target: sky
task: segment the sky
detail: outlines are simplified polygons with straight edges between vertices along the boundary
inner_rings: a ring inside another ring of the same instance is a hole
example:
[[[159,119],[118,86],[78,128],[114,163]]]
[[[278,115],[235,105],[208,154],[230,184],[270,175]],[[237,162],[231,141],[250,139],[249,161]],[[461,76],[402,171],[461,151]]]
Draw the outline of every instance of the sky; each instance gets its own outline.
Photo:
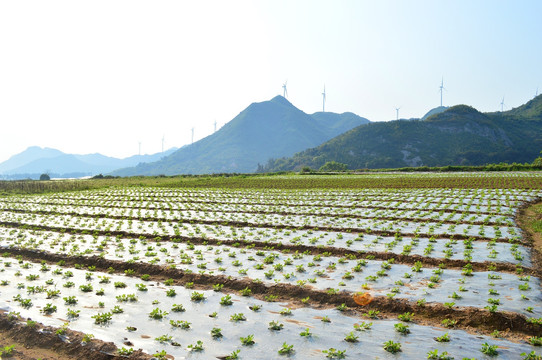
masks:
[[[195,141],[211,134],[216,120],[218,129],[254,102],[263,102],[283,93],[282,85],[287,81],[288,101],[308,114],[322,110],[322,91],[326,89],[326,112],[353,112],[372,121],[395,120],[397,107],[401,118],[418,118],[440,104],[439,86],[444,83],[443,106],[466,104],[485,112],[500,110],[503,97],[505,110],[520,106],[542,91],[542,1],[428,0],[359,0],[179,1],[98,0],[34,1],[0,1],[0,163],[31,146],[51,147],[69,153],[81,154],[96,153],[122,158],[137,154],[156,153],[168,148],[190,144],[192,127]]]

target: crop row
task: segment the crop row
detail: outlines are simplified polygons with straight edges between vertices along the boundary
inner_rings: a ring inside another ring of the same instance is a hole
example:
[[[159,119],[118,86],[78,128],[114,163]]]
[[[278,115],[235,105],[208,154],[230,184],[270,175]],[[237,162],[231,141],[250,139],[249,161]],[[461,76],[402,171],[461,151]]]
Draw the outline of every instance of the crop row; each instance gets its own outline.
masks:
[[[412,266],[394,263],[393,259],[386,261],[333,256],[329,254],[311,256],[306,253],[293,253],[216,245],[196,245],[179,242],[150,242],[145,239],[83,235],[77,236],[48,232],[25,232],[13,230],[4,236],[3,246],[52,252],[69,256],[99,256],[106,259],[120,260],[135,264],[141,263],[159,265],[182,270],[186,273],[217,274],[240,279],[247,279],[272,284],[289,284],[332,292],[346,291],[353,293],[359,291],[370,291],[375,296],[403,298],[412,301],[447,303],[451,308],[464,306],[485,307],[493,312],[500,311],[515,311],[530,317],[542,317],[542,310],[537,291],[541,281],[537,278],[522,274],[518,275],[494,271],[496,267],[489,265],[488,271],[477,271],[466,265],[460,270],[446,269],[445,263],[437,268],[426,268],[421,262]],[[486,288],[487,292],[479,291]]]
[[[417,206],[421,205],[454,207],[454,210],[469,210],[464,207],[475,207],[477,211],[482,207],[487,207],[491,210],[503,207],[514,207],[520,202],[525,201],[540,194],[539,190],[524,190],[520,191],[508,190],[469,191],[432,189],[386,190],[368,190],[344,191],[322,190],[309,192],[305,191],[247,190],[240,191],[230,190],[178,190],[152,188],[148,189],[124,189],[120,190],[112,189],[83,192],[76,194],[60,194],[47,197],[48,199],[94,201],[127,201],[148,202],[157,206],[164,202],[171,203],[181,202],[239,204],[282,204],[290,206],[314,205],[321,206],[389,206]]]
[[[135,202],[130,204],[102,205],[79,201],[78,204],[33,203],[21,202],[0,202],[0,210],[38,212],[48,213],[55,212],[64,214],[85,215],[101,214],[111,217],[122,217],[171,219],[180,219],[198,216],[222,217],[226,214],[231,213],[248,216],[252,214],[273,214],[303,216],[325,216],[355,218],[395,220],[408,219],[437,221],[450,224],[459,223],[492,225],[505,223],[510,225],[514,219],[510,217],[476,213],[450,211],[442,211],[427,210],[422,207],[415,210],[385,209],[379,209],[363,207],[349,208],[340,208],[332,207],[324,208],[313,206],[300,206],[292,208],[285,205],[281,206],[218,204],[195,204],[156,208],[140,206]]]
[[[481,358],[486,355],[498,355],[504,358],[517,358],[521,354],[536,352],[535,344],[542,339],[535,337],[530,338],[531,343],[516,343],[489,336],[473,336],[463,331],[445,328],[452,325],[449,320],[440,328],[421,326],[411,322],[416,314],[402,314],[398,320],[379,320],[377,313],[368,314],[365,320],[349,316],[343,309],[316,310],[308,307],[292,308],[288,304],[262,301],[246,296],[222,293],[217,285],[214,290],[198,290],[174,285],[170,282],[157,283],[144,276],[140,278],[103,273],[92,270],[67,269],[60,266],[27,262],[4,257],[0,277],[3,307],[7,307],[11,318],[24,317],[49,325],[73,329],[106,341],[113,341],[125,355],[140,347],[148,353],[166,353],[176,357],[210,358],[238,354],[245,358],[259,358],[284,355],[299,359],[321,357],[325,354],[342,354],[352,358],[371,357],[385,357],[390,353],[401,351],[404,359],[419,359],[422,353],[429,357],[434,353],[460,357],[472,356],[476,350]]]
[[[278,228],[236,227],[216,224],[212,225],[153,221],[146,221],[79,217],[13,213],[3,233],[10,233],[13,226],[20,227],[37,226],[41,228],[49,228],[59,231],[75,231],[81,233],[92,233],[97,231],[104,233],[119,233],[126,236],[137,237],[142,236],[147,237],[182,238],[186,240],[219,242],[224,241],[261,243],[267,246],[286,246],[293,247],[346,249],[350,251],[367,252],[389,252],[405,255],[421,255],[425,257],[472,261],[473,259],[512,263],[530,266],[529,250],[523,246],[509,242],[485,241],[478,241],[474,238],[459,240],[434,236],[419,236],[405,237],[396,232],[391,236],[369,235],[353,232],[342,232],[311,230],[302,230]]]

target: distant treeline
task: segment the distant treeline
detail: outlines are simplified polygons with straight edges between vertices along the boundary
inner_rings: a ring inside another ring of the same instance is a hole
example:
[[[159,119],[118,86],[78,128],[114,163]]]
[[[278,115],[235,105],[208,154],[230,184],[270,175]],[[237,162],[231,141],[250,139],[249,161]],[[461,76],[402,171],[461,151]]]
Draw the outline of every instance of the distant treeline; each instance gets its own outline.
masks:
[[[300,172],[302,174],[332,174],[336,173],[353,174],[363,172],[369,172],[373,173],[384,172],[468,172],[515,171],[542,171],[542,158],[540,158],[531,163],[514,163],[510,164],[506,163],[480,165],[476,166],[470,166],[452,165],[436,167],[425,166],[413,167],[390,168],[370,169],[364,169],[346,170],[346,164],[343,164],[332,162],[327,163],[319,169],[312,169],[307,166],[303,167]],[[331,163],[333,163],[333,166],[326,166]],[[275,173],[266,173],[270,175]]]
[[[299,173],[285,171],[259,174],[255,173],[225,173],[202,175],[149,176],[117,177],[101,174],[89,179],[46,180],[42,181],[30,180],[7,180],[0,181],[0,195],[27,194],[86,190],[111,187],[131,186],[184,188],[204,188],[208,187],[219,188],[290,188],[294,189],[309,188],[357,188],[383,186],[372,182],[371,177],[355,176],[360,173],[368,174],[382,172],[481,172],[504,171],[542,171],[542,158],[537,158],[533,164],[505,163],[477,166],[409,167],[400,168],[344,170],[344,164],[334,163],[317,171],[305,166]],[[542,183],[529,177],[522,180],[526,184],[502,185],[523,188],[539,188]],[[449,184],[436,184],[434,179],[430,180],[431,184],[419,183],[419,179],[407,186],[449,186]],[[387,187],[405,186],[404,181],[389,179]],[[319,178],[315,176],[309,178],[303,175],[328,175]],[[334,174],[342,174],[350,176],[333,177]],[[483,187],[487,185],[478,184]]]
[[[527,163],[523,164],[519,163],[514,163],[510,164],[504,163],[492,164],[477,166],[453,166],[431,167],[426,166],[416,167],[407,167],[391,169],[380,169],[376,170],[372,169],[367,171],[375,172],[380,171],[407,172],[465,172],[488,171],[538,171],[542,170],[542,165],[536,165]]]

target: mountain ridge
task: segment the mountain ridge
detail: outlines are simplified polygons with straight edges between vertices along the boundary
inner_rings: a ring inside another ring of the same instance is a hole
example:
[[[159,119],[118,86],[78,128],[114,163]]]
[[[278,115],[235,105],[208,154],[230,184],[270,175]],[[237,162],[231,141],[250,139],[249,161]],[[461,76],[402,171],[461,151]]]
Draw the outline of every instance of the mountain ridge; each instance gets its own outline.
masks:
[[[542,146],[542,94],[538,97],[515,109],[500,113],[482,113],[472,107],[465,105],[457,105],[419,121],[396,121],[372,123],[362,127],[357,127],[326,142],[320,146],[305,150],[287,158],[271,159],[264,167],[263,171],[285,171],[298,170],[306,166],[317,169],[330,160],[346,164],[349,169],[374,168],[394,168],[424,166],[468,165],[481,165],[504,162],[532,162],[538,155]]]
[[[14,155],[4,162],[0,163],[0,176],[11,179],[32,178],[37,178],[41,174],[46,172],[53,174],[57,177],[79,177],[95,175],[102,173],[106,173],[122,167],[136,165],[141,162],[155,161],[170,154],[178,148],[172,148],[160,153],[148,155],[135,155],[121,159],[107,156],[98,153],[81,155],[77,154],[68,154],[56,149],[48,148],[42,148],[38,146],[31,146],[22,152]]]
[[[318,145],[347,130],[370,121],[351,113],[340,114],[326,113],[313,116],[305,113],[293,105],[285,98],[279,95],[267,101],[252,103],[218,131],[188,146],[181,148],[166,158],[154,163],[140,164],[136,167],[112,171],[112,175],[126,176],[141,175],[151,175],[198,174],[235,172],[242,173],[253,172],[270,158],[288,156],[304,149]]]

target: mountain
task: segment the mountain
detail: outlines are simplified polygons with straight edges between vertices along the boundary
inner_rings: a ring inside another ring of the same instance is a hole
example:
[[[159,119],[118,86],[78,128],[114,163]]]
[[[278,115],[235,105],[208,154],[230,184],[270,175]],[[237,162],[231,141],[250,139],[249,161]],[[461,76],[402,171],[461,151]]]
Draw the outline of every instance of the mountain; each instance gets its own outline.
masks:
[[[427,112],[421,119],[421,120],[425,120],[431,116],[434,115],[441,113],[449,109],[449,107],[441,106],[434,108]]]
[[[122,176],[145,175],[201,174],[235,172],[243,173],[256,171],[259,164],[264,164],[270,158],[289,156],[304,149],[316,146],[344,132],[369,121],[351,113],[338,114],[321,112],[310,115],[298,109],[282,96],[277,96],[271,100],[252,104],[215,133],[188,146],[182,148],[158,162],[141,164],[136,167],[115,171],[111,174]]]
[[[59,150],[48,148],[43,148],[34,146],[28,148],[24,151],[18,154],[14,155],[4,162],[0,163],[0,174],[7,173],[14,169],[38,159],[43,158],[43,159],[56,157],[65,154]]]
[[[0,164],[0,176],[10,179],[31,178],[37,178],[41,174],[45,172],[49,173],[54,177],[76,177],[89,176],[103,173],[107,173],[117,169],[129,166],[134,166],[140,163],[156,161],[163,157],[172,153],[178,149],[175,147],[164,152],[151,155],[139,155],[133,156],[123,159],[108,157],[101,154],[93,154],[81,155],[67,154],[55,149],[47,148],[42,148],[34,146],[29,148],[22,152],[13,156],[6,161]]]
[[[272,160],[267,163],[264,170],[269,171],[298,170],[305,166],[317,169],[329,161],[334,161],[347,164],[349,169],[372,168],[396,168],[410,166],[482,165],[490,163],[532,162],[539,154],[542,147],[542,94],[527,103],[508,112],[482,113],[471,107],[464,105],[455,106],[417,121],[394,121],[373,123],[355,128],[328,141],[317,147],[305,150],[291,157]]]

